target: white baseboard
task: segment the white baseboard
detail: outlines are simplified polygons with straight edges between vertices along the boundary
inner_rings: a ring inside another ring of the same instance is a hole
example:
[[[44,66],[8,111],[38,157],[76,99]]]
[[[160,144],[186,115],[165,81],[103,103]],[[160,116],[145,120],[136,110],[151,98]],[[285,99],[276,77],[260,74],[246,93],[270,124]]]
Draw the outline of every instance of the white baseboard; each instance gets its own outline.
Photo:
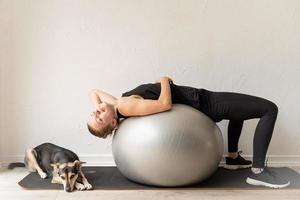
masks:
[[[300,166],[300,155],[268,155],[268,166],[277,167],[283,167]],[[116,166],[116,165],[112,156],[113,155],[81,155],[80,158],[83,161],[88,162],[84,165],[86,166]],[[0,168],[7,168],[8,164],[14,162],[23,162],[24,155],[15,155],[13,156],[0,156]],[[242,156],[246,159],[252,160],[252,156],[250,155],[244,155]],[[224,160],[223,158],[220,164],[220,165],[224,164]]]
[[[81,161],[87,162],[83,165],[86,166],[116,166],[116,165],[113,159],[112,155],[81,155],[83,156],[79,156]],[[0,168],[7,168],[8,165],[13,162],[24,162],[24,155],[17,155],[13,156],[0,156]]]

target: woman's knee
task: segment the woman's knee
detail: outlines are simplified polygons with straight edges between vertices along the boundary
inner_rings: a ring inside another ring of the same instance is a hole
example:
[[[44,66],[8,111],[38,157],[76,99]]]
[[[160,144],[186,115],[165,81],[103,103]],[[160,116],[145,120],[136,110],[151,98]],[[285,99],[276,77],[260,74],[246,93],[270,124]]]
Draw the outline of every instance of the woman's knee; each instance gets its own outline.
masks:
[[[271,114],[277,115],[278,113],[278,106],[273,102],[269,101],[268,108],[268,113],[273,113]]]

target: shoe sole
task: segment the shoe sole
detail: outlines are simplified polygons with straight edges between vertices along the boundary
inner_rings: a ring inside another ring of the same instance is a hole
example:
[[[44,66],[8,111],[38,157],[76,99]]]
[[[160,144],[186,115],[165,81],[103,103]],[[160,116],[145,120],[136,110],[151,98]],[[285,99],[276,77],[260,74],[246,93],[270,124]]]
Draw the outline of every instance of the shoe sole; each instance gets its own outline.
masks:
[[[290,182],[289,182],[285,184],[279,185],[268,183],[253,179],[248,177],[246,180],[247,183],[251,185],[258,186],[264,186],[272,188],[277,188],[275,189],[282,188],[286,187],[290,185]]]
[[[240,169],[250,168],[252,165],[253,164],[247,165],[229,165],[225,164],[223,167],[223,168],[231,170],[235,170]]]

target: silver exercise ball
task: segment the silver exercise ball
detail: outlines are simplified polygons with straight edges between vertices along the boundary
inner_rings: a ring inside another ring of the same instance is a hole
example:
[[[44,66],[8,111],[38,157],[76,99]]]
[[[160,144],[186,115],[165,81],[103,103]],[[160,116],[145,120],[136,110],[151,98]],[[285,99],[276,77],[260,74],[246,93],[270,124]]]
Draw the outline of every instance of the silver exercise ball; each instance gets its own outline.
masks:
[[[141,117],[131,117],[123,121],[113,136],[112,147],[114,159],[118,169],[123,175],[132,180],[139,183],[157,186],[184,186],[202,181],[210,176],[217,168],[223,154],[223,139],[219,127],[206,115],[192,107],[181,104],[174,104],[172,109],[169,111]]]

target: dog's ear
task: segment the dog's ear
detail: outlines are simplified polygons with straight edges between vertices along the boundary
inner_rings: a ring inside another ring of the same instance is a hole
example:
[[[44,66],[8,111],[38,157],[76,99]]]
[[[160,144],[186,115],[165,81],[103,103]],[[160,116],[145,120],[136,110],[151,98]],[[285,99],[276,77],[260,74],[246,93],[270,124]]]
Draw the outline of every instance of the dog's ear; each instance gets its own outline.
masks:
[[[87,163],[82,161],[76,160],[74,162],[74,165],[79,165],[82,166],[80,165]]]
[[[76,167],[79,171],[82,165],[83,164],[87,162],[78,161],[80,160],[76,160],[73,162],[75,167]]]

